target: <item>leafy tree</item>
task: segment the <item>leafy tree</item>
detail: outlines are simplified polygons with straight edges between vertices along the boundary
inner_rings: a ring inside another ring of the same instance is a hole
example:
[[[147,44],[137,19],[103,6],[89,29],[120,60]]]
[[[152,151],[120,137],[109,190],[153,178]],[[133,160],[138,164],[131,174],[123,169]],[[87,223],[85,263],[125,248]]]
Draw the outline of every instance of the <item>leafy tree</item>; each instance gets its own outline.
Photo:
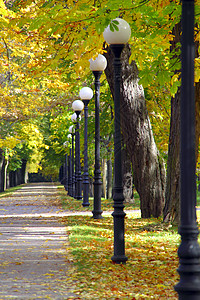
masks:
[[[103,53],[103,46],[104,42],[102,32],[112,19],[121,16],[129,22],[132,30],[132,35],[129,42],[132,50],[129,62],[137,65],[140,80],[138,85],[142,84],[145,90],[146,104],[152,124],[155,140],[162,156],[166,159],[169,134],[169,128],[171,96],[176,97],[175,95],[180,84],[179,72],[180,60],[175,54],[178,49],[170,49],[174,36],[173,29],[180,20],[181,4],[179,0],[173,0],[143,1],[139,0],[122,2],[118,0],[87,1],[63,1],[49,0],[25,1],[18,0],[14,1],[5,1],[6,8],[2,0],[0,6],[3,12],[1,16],[0,23],[4,29],[0,33],[1,69],[2,77],[0,91],[2,95],[0,115],[2,121],[6,120],[12,122],[23,120],[54,110],[60,112],[60,108],[70,106],[73,99],[78,96],[78,92],[82,85],[91,85],[93,79],[89,68],[88,59],[96,56],[99,52]],[[59,130],[55,129],[59,143],[56,145],[56,136],[51,138],[54,151],[62,150]],[[102,93],[103,107],[113,108],[109,98],[103,97],[103,93],[108,94],[108,90],[105,83],[105,90],[102,86]],[[196,40],[199,41],[199,0],[196,0],[196,32]],[[112,130],[112,126],[106,126],[102,125],[102,136],[106,139]],[[200,78],[199,59],[197,55],[195,80],[198,84]],[[102,112],[102,117],[107,113],[105,109]],[[136,168],[136,160],[140,161],[139,156],[135,161]],[[52,130],[55,125],[52,121]],[[101,79],[105,81],[105,75]],[[128,133],[124,132],[124,137]],[[165,188],[163,183],[163,192]],[[91,112],[91,120],[93,116]]]

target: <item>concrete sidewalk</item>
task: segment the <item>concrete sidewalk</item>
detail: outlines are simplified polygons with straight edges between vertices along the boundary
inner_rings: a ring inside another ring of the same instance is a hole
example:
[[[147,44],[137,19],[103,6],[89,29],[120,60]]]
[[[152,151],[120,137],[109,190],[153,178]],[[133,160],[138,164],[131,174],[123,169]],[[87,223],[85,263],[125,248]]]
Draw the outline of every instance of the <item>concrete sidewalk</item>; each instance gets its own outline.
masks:
[[[67,237],[66,230],[58,218],[66,214],[58,207],[57,187],[50,183],[41,183],[39,184],[29,184],[24,186],[9,197],[0,198],[0,286],[0,300],[5,299],[79,299],[73,292],[72,282],[75,287],[75,282],[70,281],[69,270],[72,270],[72,265],[68,259],[67,246]]]

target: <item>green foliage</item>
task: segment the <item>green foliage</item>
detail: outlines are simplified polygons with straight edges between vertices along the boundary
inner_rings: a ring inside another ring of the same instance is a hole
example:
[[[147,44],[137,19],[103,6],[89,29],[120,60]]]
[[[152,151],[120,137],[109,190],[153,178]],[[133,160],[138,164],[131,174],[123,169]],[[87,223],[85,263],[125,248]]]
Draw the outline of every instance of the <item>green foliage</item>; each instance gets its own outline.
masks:
[[[1,15],[0,22],[2,30],[0,36],[1,67],[0,90],[1,101],[0,116],[0,147],[9,150],[13,158],[13,166],[20,155],[25,156],[32,164],[43,166],[52,165],[54,170],[62,164],[65,151],[62,144],[67,140],[68,129],[71,124],[70,117],[72,113],[71,106],[72,101],[78,98],[78,93],[82,86],[93,86],[94,79],[89,67],[88,59],[101,53],[104,41],[102,33],[109,24],[112,31],[118,30],[117,21],[112,20],[120,16],[129,22],[132,32],[129,42],[132,50],[130,61],[135,60],[139,69],[140,83],[144,86],[147,99],[147,105],[159,150],[166,156],[168,141],[170,113],[170,97],[174,95],[180,85],[180,75],[174,71],[180,69],[180,60],[173,56],[181,51],[179,45],[174,54],[170,48],[173,37],[172,30],[176,23],[180,21],[181,11],[181,4],[179,0],[142,1],[138,0],[131,1],[107,0],[91,2],[87,0],[79,1],[47,1],[39,0],[35,2],[29,1],[6,1],[6,8],[3,2],[0,3]],[[113,102],[104,74],[101,79],[102,84],[101,89],[101,156],[106,157],[108,147],[112,149],[113,120],[112,116]],[[94,155],[94,98],[89,105],[89,144],[90,173],[93,173]],[[23,133],[23,122],[29,119],[36,122],[41,140],[36,140],[33,146],[34,140]],[[196,40],[199,41],[199,0],[196,0]],[[196,61],[195,80],[199,81],[200,75],[198,57]],[[81,121],[81,158],[83,161],[83,121]],[[21,154],[17,153],[18,148],[22,150]],[[42,158],[42,164],[38,163]]]

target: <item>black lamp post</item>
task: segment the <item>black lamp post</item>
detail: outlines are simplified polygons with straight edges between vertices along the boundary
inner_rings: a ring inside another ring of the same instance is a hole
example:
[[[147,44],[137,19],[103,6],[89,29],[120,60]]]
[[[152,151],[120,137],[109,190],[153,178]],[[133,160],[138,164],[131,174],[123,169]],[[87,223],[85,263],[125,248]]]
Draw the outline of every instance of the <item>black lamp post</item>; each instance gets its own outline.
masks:
[[[81,200],[82,198],[82,181],[81,172],[80,155],[80,141],[79,124],[79,118],[80,114],[84,107],[84,105],[82,101],[80,100],[75,100],[72,105],[72,107],[75,112],[77,117],[76,124],[76,134],[75,139],[76,137],[77,153],[77,181],[76,198],[77,200]]]
[[[71,147],[69,150],[69,154],[66,154],[65,159],[65,174],[69,174],[67,175],[69,176],[65,175],[66,177],[66,190],[68,191],[68,195],[71,196],[72,196],[72,181],[71,164]],[[67,141],[63,143],[63,145],[66,149],[69,145],[69,142]],[[68,134],[68,138],[70,137]]]
[[[71,165],[71,147],[69,151],[70,152],[68,156],[68,192],[69,196],[73,197],[72,196],[72,180]]]
[[[75,130],[73,125],[72,125],[69,127],[69,131],[72,137],[72,151],[71,156],[72,172],[72,197],[75,197],[75,179],[74,164],[74,142]]]
[[[196,180],[195,171],[196,167],[195,152],[195,111],[194,78],[194,60],[195,56],[194,43],[194,0],[182,0],[182,74],[181,97],[181,151],[180,155],[181,177],[181,223],[179,228],[179,232],[182,240],[178,251],[180,265],[179,266],[178,271],[180,275],[180,281],[175,287],[175,289],[178,293],[181,300],[200,300],[200,248],[198,242],[198,228],[196,218]]]
[[[73,196],[72,191],[72,158],[71,151],[71,147],[69,147],[68,163],[68,192],[69,196],[73,197],[71,196]],[[70,142],[71,140],[71,136],[69,133],[67,137],[69,140]]]
[[[100,166],[100,122],[99,117],[100,95],[100,78],[103,71],[106,68],[107,64],[106,58],[103,55],[99,54],[97,58],[94,60],[90,59],[90,68],[92,71],[94,75],[95,79],[95,160],[94,181],[94,207],[92,212],[93,214],[93,218],[96,219],[101,219],[102,217],[101,203],[102,183],[101,173]]]
[[[82,180],[83,186],[83,204],[82,202],[83,207],[85,207],[90,205],[89,200],[89,182],[88,163],[88,143],[87,145],[88,137],[88,105],[90,100],[93,96],[93,92],[91,88],[87,87],[83,87],[80,91],[79,95],[82,100],[84,104],[84,115],[85,119],[84,138],[84,165],[83,182]]]
[[[64,167],[65,165],[64,170],[64,186],[66,191],[68,191],[68,178],[69,178],[68,174],[69,176],[68,171],[68,155],[66,152],[65,156],[65,160]],[[63,144],[63,147],[66,148],[67,148],[68,144],[68,143],[66,140]]]
[[[113,197],[114,203],[114,211],[112,215],[114,219],[114,256],[111,258],[113,262],[118,263],[124,263],[127,261],[127,257],[125,255],[124,225],[124,219],[126,214],[123,212],[124,206],[123,202],[124,200],[122,178],[121,148],[121,134],[120,111],[120,94],[121,72],[121,65],[120,56],[125,44],[127,43],[129,39],[131,34],[131,30],[129,24],[123,19],[118,18],[114,20],[118,27],[118,31],[111,31],[109,25],[105,30],[103,35],[106,41],[110,46],[114,54],[114,97],[115,119],[114,125],[115,129],[114,140],[114,193]]]
[[[77,172],[78,168],[77,163],[78,165],[77,156],[77,137],[76,139],[77,133],[77,116],[75,112],[71,117],[72,122],[74,122],[75,126],[75,164],[74,162],[75,166],[74,179],[74,197],[76,200],[77,188]],[[79,117],[79,121],[81,118],[81,114]]]

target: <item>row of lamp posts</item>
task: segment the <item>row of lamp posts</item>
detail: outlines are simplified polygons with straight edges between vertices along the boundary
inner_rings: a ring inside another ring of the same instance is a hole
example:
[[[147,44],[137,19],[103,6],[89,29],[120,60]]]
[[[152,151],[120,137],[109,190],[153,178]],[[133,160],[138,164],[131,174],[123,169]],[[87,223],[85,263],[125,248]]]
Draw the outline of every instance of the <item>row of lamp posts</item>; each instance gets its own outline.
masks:
[[[75,112],[70,119],[76,124],[75,133],[74,132],[74,126],[70,126],[69,130],[72,135],[72,184],[74,192],[68,194],[79,200],[82,200],[82,186],[83,184],[83,206],[89,206],[89,184],[88,161],[88,143],[87,145],[88,137],[88,106],[89,102],[93,96],[93,92],[91,88],[87,87],[83,87],[80,91],[79,95],[82,100],[75,100],[72,105],[72,107]],[[95,60],[90,59],[90,67],[95,77],[95,158],[94,181],[94,201],[93,218],[98,219],[102,218],[101,201],[101,191],[102,183],[101,179],[100,160],[100,122],[99,118],[100,96],[100,77],[107,64],[106,58],[102,55],[100,53]],[[79,126],[80,114],[84,107],[85,124],[84,129],[84,164],[83,181],[81,176],[80,153],[80,145]],[[73,139],[75,134],[75,168],[74,181],[73,178],[74,163]],[[71,190],[70,187],[68,192]]]
[[[194,77],[194,1],[183,0],[182,11],[182,26],[183,30],[182,45],[182,98],[181,107],[182,131],[181,139],[182,143],[181,158],[181,221],[180,232],[182,240],[179,250],[180,265],[178,270],[180,274],[180,282],[175,288],[179,295],[179,299],[191,299],[195,300],[200,299],[200,249],[197,241],[198,231],[196,220],[195,203],[196,205],[195,194],[196,190],[195,183],[195,138]],[[120,57],[125,44],[128,42],[131,32],[129,24],[118,17],[115,21],[119,30],[111,31],[109,25],[105,30],[103,35],[105,40],[110,46],[114,55],[114,98],[115,118],[114,129],[115,127],[114,142],[114,210],[113,214],[114,222],[114,254],[112,258],[113,262],[120,263],[124,263],[128,260],[125,255],[124,232],[124,219],[125,215],[123,202],[124,200],[122,182],[121,142],[120,105],[121,62]],[[106,61],[104,57],[99,55],[95,61],[90,60],[90,67],[95,77],[95,160],[94,183],[94,204],[93,217],[98,219],[102,217],[101,204],[101,185],[100,156],[99,100],[100,94],[100,77],[103,71],[106,67]],[[84,152],[84,157],[86,164],[84,171],[84,179],[86,186],[83,195],[87,194],[88,188],[87,176],[88,172],[87,153]],[[85,113],[85,152],[87,147],[87,103],[85,102],[86,109]],[[194,198],[190,201],[190,195]],[[192,96],[192,102],[190,101]]]
[[[106,41],[110,46],[114,54],[114,97],[115,117],[114,152],[114,192],[113,196],[114,204],[114,211],[112,215],[114,219],[114,254],[112,258],[113,262],[120,263],[124,263],[128,260],[125,254],[124,229],[124,219],[125,217],[123,201],[124,201],[122,181],[121,143],[120,103],[121,64],[120,58],[121,53],[131,34],[130,26],[127,22],[119,18],[116,19],[118,25],[119,31],[111,31],[109,25],[104,32],[104,37]],[[86,86],[80,91],[80,98],[84,101],[78,100],[73,102],[72,107],[75,112],[75,116],[71,119],[76,121],[75,140],[76,138],[75,165],[75,199],[82,200],[82,193],[81,182],[83,185],[83,206],[89,206],[89,184],[88,165],[87,142],[88,103],[93,96],[92,90]],[[94,192],[93,219],[102,219],[101,200],[102,180],[100,166],[100,122],[99,118],[100,102],[100,78],[107,65],[106,59],[103,55],[99,54],[95,60],[90,59],[90,68],[94,75],[95,79],[95,156],[94,179]],[[85,121],[84,144],[84,164],[83,183],[81,177],[80,154],[79,120],[80,114],[84,107]],[[72,158],[73,156],[73,149],[72,151]]]

